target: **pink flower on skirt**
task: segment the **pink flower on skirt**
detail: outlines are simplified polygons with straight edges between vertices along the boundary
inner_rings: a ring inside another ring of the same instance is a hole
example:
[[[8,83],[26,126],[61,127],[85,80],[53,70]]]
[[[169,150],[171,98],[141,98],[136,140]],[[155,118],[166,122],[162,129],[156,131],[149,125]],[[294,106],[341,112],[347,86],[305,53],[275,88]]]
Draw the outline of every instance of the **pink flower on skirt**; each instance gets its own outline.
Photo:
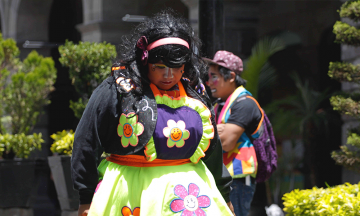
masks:
[[[201,216],[205,216],[206,214],[204,210],[201,208],[206,208],[210,206],[211,202],[209,197],[205,195],[198,196],[200,191],[198,186],[194,183],[190,183],[188,187],[188,192],[186,189],[183,185],[176,185],[174,191],[175,195],[176,195],[181,199],[176,199],[172,200],[170,204],[170,208],[173,212],[177,213],[178,212],[183,211],[181,215],[182,216],[194,216],[192,215]]]
[[[95,194],[97,192],[102,182],[102,178],[97,185],[96,189],[95,190]]]

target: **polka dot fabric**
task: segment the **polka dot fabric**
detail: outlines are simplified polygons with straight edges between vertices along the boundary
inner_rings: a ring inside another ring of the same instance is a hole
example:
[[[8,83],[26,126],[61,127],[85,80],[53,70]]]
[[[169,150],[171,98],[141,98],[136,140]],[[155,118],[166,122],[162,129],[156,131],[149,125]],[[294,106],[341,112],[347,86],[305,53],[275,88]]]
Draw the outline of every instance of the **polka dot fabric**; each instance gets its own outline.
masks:
[[[220,50],[215,53],[213,60],[205,58],[204,57],[205,61],[213,63],[224,67],[240,75],[243,70],[243,64],[242,60],[231,52]]]

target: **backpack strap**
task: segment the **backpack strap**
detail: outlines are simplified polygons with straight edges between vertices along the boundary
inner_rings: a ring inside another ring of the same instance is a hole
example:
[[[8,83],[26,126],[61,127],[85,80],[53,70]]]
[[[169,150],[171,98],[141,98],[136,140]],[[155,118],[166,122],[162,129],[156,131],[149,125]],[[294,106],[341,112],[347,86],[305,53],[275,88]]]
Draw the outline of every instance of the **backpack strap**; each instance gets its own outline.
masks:
[[[253,100],[257,105],[262,115],[262,116],[257,128],[251,135],[254,135],[260,128],[264,119],[264,112],[262,108],[260,106],[256,99],[251,96],[247,95],[244,97],[246,97]]]

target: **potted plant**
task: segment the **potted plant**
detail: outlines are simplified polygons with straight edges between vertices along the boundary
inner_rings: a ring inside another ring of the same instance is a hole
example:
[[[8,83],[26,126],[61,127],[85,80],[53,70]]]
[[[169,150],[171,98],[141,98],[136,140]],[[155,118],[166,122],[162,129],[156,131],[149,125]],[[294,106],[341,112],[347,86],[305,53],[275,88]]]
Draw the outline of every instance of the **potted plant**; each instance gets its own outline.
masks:
[[[31,133],[41,114],[44,106],[51,103],[47,96],[53,89],[53,84],[56,78],[56,70],[54,66],[54,61],[50,58],[45,58],[33,50],[22,62],[18,57],[19,51],[13,38],[4,40],[0,33],[0,197],[6,197],[6,199],[0,199],[0,208],[9,208],[16,207],[29,208],[31,205],[31,194],[36,191],[36,184],[35,180],[36,176],[36,169],[40,164],[40,160],[32,159],[27,159],[32,151],[37,149],[41,149],[41,144],[44,143],[41,133]]]
[[[71,130],[68,131],[64,130],[63,131],[52,134],[51,137],[54,141],[50,149],[53,152],[54,156],[48,157],[48,160],[55,186],[57,193],[58,198],[60,205],[62,211],[77,211],[79,204],[79,197],[78,192],[73,189],[72,185],[70,168],[71,160],[71,156],[73,147],[74,137],[74,132]]]
[[[49,156],[48,159],[50,168],[52,173],[52,177],[54,181],[61,209],[64,212],[68,212],[77,211],[79,204],[79,197],[78,192],[73,189],[71,177],[71,171],[70,167],[71,163],[71,156],[73,147],[74,139],[74,134],[73,130],[63,130],[63,131],[52,134],[51,137],[54,141],[50,149],[53,152],[54,156]],[[103,157],[107,156],[104,153]]]
[[[0,153],[4,153],[5,149],[9,150],[10,152],[14,152],[14,155],[18,158],[10,159],[0,159],[0,197],[6,197],[6,199],[0,199],[0,208],[29,208],[33,204],[37,187],[37,180],[36,170],[40,165],[40,161],[32,159],[23,159],[28,157],[31,151],[42,148],[40,144],[44,142],[40,134],[26,135],[23,133],[19,134],[0,134],[0,142],[2,146]]]

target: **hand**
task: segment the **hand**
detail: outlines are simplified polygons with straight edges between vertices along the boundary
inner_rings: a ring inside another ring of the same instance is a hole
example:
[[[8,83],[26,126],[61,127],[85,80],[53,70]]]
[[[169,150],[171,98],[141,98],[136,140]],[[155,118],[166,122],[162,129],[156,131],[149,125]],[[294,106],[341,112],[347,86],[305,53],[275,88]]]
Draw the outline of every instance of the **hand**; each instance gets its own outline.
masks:
[[[217,128],[219,136],[223,133],[225,128],[225,124],[217,124]]]
[[[227,204],[234,216],[235,216],[234,209],[234,208],[231,202],[228,202]]]
[[[90,208],[90,204],[81,204],[80,206],[79,204],[78,215],[79,216],[87,216]]]

